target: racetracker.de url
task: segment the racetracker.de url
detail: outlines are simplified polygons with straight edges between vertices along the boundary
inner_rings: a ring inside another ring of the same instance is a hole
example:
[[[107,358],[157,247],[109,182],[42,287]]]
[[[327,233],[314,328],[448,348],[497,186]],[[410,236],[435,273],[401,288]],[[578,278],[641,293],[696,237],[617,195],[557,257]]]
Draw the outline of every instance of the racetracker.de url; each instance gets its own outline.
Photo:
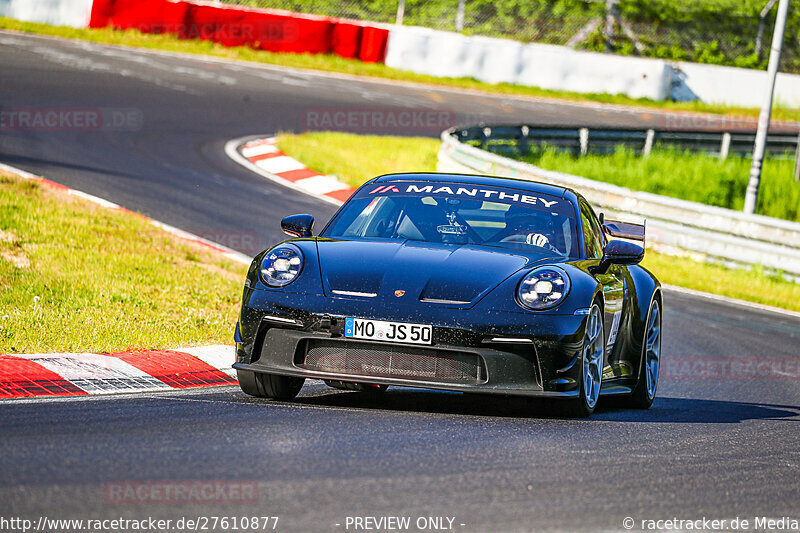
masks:
[[[741,517],[718,519],[704,517],[692,519],[687,519],[674,517],[666,519],[648,519],[634,518],[629,516],[622,519],[622,525],[625,530],[634,531],[800,531],[800,518],[784,516],[767,516]]]
[[[41,516],[35,519],[16,517],[0,517],[0,531],[23,532],[57,533],[64,531],[106,532],[110,531],[121,532],[130,531],[163,532],[212,531],[271,531],[277,529],[279,517],[273,516],[205,516],[183,517],[175,519],[161,519],[147,516],[141,519],[118,518],[106,519],[51,518],[46,516]]]

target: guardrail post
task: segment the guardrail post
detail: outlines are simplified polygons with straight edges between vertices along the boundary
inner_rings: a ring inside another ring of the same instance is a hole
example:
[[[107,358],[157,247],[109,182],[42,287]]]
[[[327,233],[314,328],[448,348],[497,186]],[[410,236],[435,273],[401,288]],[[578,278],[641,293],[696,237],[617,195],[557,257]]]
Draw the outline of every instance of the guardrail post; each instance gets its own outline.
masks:
[[[483,127],[481,134],[482,133],[480,141],[480,148],[482,149],[486,149],[487,142],[491,136],[492,132],[491,128],[487,127]]]
[[[798,134],[798,140],[796,148],[795,173],[794,177],[796,182],[800,182],[800,131]]]
[[[652,129],[648,129],[646,133],[645,143],[643,150],[643,157],[648,157],[650,154],[653,146],[655,131]]]
[[[529,126],[523,125],[520,129],[520,135],[518,139],[517,149],[519,154],[523,156],[528,155],[530,151],[528,142]]]
[[[588,152],[589,136],[589,128],[580,128],[579,132],[580,154],[581,156],[585,156]]]
[[[724,160],[728,158],[730,147],[731,139],[731,135],[729,132],[725,132],[722,136],[720,151],[719,158]]]

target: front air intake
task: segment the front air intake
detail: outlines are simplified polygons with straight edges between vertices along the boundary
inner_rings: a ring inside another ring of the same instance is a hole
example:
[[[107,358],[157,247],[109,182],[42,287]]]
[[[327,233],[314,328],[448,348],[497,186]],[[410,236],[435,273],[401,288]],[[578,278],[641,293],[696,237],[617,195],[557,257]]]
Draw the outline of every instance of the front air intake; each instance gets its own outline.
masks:
[[[367,377],[382,377],[435,382],[465,384],[478,384],[486,381],[486,371],[482,360],[477,354],[420,348],[395,346],[364,342],[327,340],[315,340],[307,340],[305,355],[299,365],[307,370]]]

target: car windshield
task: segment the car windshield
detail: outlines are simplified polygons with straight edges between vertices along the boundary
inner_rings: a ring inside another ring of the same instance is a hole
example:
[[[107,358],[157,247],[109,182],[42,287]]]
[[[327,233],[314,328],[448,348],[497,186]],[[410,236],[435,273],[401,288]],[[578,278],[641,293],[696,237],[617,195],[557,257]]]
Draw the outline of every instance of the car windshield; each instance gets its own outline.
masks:
[[[323,234],[324,237],[353,239],[408,240],[449,244],[476,244],[542,252],[567,258],[579,258],[575,218],[573,205],[563,198],[530,191],[472,184],[454,183],[408,182],[380,182],[362,189],[347,204]]]

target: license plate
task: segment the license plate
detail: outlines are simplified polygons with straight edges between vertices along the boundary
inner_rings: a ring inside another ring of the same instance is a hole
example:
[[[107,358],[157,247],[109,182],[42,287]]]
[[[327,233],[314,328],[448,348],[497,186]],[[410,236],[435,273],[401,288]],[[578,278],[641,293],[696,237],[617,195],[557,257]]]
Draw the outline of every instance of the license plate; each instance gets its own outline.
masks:
[[[355,318],[345,318],[344,337],[402,343],[431,344],[432,340],[432,325],[427,325],[381,321]]]

